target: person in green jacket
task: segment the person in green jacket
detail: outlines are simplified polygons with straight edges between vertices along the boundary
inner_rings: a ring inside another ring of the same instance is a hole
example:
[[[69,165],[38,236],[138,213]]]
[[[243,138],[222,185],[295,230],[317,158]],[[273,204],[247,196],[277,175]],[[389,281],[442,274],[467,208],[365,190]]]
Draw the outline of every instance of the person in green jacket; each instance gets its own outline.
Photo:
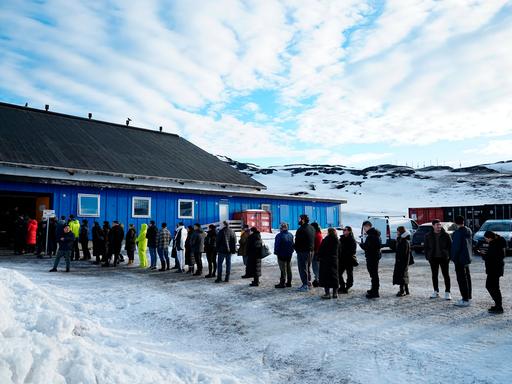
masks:
[[[140,267],[142,268],[146,268],[147,266],[146,252],[147,248],[147,244],[148,240],[147,240],[146,236],[148,225],[144,223],[143,223],[139,232],[137,239],[138,252],[140,263]]]
[[[79,260],[80,258],[80,253],[78,244],[79,242],[80,227],[80,223],[78,219],[76,219],[73,214],[69,215],[69,220],[68,225],[69,223],[70,230],[73,234],[75,238],[71,255],[70,259],[73,260]]]

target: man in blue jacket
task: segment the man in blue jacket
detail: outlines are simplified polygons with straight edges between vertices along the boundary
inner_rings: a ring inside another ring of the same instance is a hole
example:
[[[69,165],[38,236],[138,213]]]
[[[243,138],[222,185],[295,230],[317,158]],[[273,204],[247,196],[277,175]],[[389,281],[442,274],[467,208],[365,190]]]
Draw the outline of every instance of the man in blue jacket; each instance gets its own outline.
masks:
[[[469,266],[471,262],[472,246],[472,231],[464,225],[464,218],[458,215],[455,219],[455,224],[457,224],[458,228],[452,236],[451,261],[454,263],[457,280],[461,294],[462,299],[454,304],[461,307],[466,307],[470,305],[470,301],[472,298],[472,291],[470,271]]]
[[[291,263],[292,255],[294,251],[294,238],[292,234],[288,232],[288,224],[282,223],[280,227],[280,233],[276,234],[274,245],[274,253],[277,257],[280,270],[281,274],[280,279],[280,283],[274,286],[276,288],[280,288],[291,287],[292,276]]]
[[[74,247],[75,235],[71,232],[69,224],[64,224],[62,234],[58,237],[57,242],[58,240],[59,247],[53,268],[48,272],[57,272],[57,268],[59,264],[61,258],[64,257],[66,264],[66,272],[70,272],[70,263],[71,257]]]

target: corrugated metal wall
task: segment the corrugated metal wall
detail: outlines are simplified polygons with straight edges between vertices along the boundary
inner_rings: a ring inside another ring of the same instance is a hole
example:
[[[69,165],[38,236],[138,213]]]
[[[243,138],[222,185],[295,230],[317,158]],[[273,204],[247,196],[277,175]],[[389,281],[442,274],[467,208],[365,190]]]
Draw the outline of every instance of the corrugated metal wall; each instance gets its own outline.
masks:
[[[260,209],[262,203],[271,205],[272,227],[277,229],[282,221],[287,222],[291,229],[296,229],[300,214],[306,213],[311,217],[311,221],[316,221],[323,227],[339,225],[339,204],[291,200],[282,200],[263,198],[230,197],[223,195],[178,194],[174,193],[119,189],[105,189],[59,185],[52,185],[25,183],[0,182],[0,191],[13,191],[49,194],[51,201],[51,209],[55,209],[57,216],[73,214],[78,217],[78,194],[95,194],[100,195],[100,217],[87,217],[89,222],[106,220],[110,221],[117,220],[126,225],[133,223],[138,229],[142,223],[147,223],[150,219],[155,220],[159,224],[165,221],[172,227],[179,221],[183,221],[187,225],[197,222],[204,224],[219,221],[219,201],[229,202],[229,214],[231,219],[235,212],[239,212],[248,209]],[[151,197],[151,218],[132,218],[132,198],[134,197]],[[195,203],[195,219],[178,219],[178,199],[193,199]]]

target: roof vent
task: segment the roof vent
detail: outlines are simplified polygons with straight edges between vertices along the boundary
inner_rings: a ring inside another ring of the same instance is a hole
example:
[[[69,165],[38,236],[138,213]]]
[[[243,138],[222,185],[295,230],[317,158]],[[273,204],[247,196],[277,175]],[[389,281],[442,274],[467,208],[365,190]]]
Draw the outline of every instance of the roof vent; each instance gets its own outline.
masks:
[[[45,106],[45,111],[49,111],[49,106],[47,103]]]
[[[163,131],[163,127],[161,125],[159,128],[159,132],[162,132]]]
[[[26,102],[25,105],[25,107],[28,107],[28,102]]]
[[[129,125],[131,121],[130,117],[129,119],[128,117],[126,121],[126,126],[130,126]]]
[[[88,113],[88,118],[91,119],[92,119],[92,113]]]

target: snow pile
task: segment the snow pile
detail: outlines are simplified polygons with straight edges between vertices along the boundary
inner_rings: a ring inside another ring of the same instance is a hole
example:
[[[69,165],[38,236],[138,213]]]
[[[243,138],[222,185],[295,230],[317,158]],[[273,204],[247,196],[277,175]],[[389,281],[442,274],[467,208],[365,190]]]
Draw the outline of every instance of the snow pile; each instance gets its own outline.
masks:
[[[238,381],[207,366],[200,366],[175,354],[163,351],[160,344],[137,344],[137,335],[122,331],[105,329],[99,323],[84,316],[86,306],[78,304],[75,309],[65,303],[58,303],[45,288],[38,286],[18,272],[8,269],[0,268],[0,358],[0,383],[55,383],[158,383],[168,382],[237,383]],[[93,296],[90,291],[80,300],[90,300]]]

